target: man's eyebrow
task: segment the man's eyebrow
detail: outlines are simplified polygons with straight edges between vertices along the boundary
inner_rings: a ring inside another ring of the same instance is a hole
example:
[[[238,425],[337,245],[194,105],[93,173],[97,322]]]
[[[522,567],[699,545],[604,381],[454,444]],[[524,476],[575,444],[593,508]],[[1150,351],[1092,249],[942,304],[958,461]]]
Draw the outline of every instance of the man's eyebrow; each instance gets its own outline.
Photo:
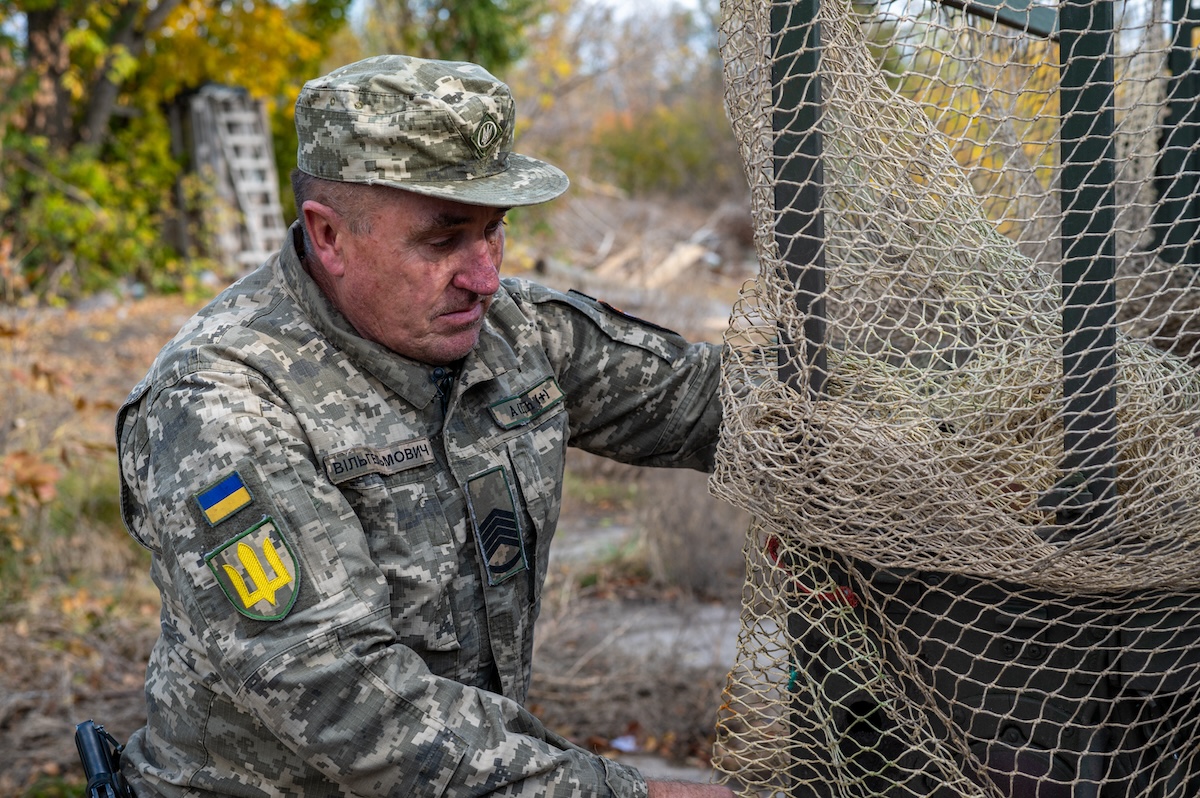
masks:
[[[472,221],[473,217],[469,215],[446,212],[439,212],[430,217],[424,225],[418,230],[418,234],[429,234],[448,229],[459,227]],[[497,208],[495,216],[502,218],[509,212],[510,208]]]
[[[429,217],[420,227],[419,232],[425,233],[437,231],[460,226],[467,223],[470,219],[466,215],[447,213],[442,212]]]

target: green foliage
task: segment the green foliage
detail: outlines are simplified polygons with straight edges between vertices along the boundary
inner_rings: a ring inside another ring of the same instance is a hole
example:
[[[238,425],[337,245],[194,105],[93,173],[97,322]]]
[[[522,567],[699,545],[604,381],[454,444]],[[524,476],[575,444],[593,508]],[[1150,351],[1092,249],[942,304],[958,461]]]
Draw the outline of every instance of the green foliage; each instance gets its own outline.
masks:
[[[588,469],[586,464],[595,463],[596,459],[590,456],[577,455],[572,451],[572,462],[581,461],[586,465],[569,468],[564,476],[563,494],[572,502],[577,502],[592,508],[604,511],[629,510],[638,498],[638,486],[636,481],[623,472],[617,477],[604,473],[602,469]]]
[[[164,151],[165,138],[131,131],[115,139],[108,157],[98,158],[93,148],[80,144],[65,154],[51,152],[44,139],[25,137],[11,130],[3,145],[8,156],[2,166],[7,212],[2,217],[5,231],[15,239],[21,256],[19,267],[23,287],[43,299],[68,298],[107,288],[122,277],[156,281],[160,275],[181,272],[180,258],[160,238],[166,215],[172,210],[171,190],[179,169]]]
[[[294,105],[277,108],[269,117],[276,168],[280,178],[280,199],[285,220],[294,220],[298,215],[290,185],[290,174],[297,164],[298,143],[294,121]]]
[[[596,558],[580,570],[576,577],[580,590],[599,590],[612,589],[624,585],[648,583],[652,575],[647,561],[644,542],[637,536],[630,537],[611,543],[601,550]]]
[[[72,467],[63,473],[57,483],[57,495],[48,517],[48,529],[59,535],[69,537],[84,529],[110,530],[123,539],[126,535],[121,514],[119,478],[116,459],[105,452],[103,456],[72,458]]]
[[[328,41],[346,26],[349,4],[348,0],[308,0],[305,2],[292,4],[288,10],[291,23],[296,31],[310,40],[323,43]]]
[[[169,108],[209,81],[241,86],[273,108],[281,153],[296,149],[291,124],[292,105],[304,76],[316,74],[325,53],[324,42],[343,26],[350,0],[245,0],[138,0],[86,2],[0,1],[0,120],[5,126],[0,143],[0,288],[5,299],[27,295],[45,301],[74,297],[107,288],[124,279],[146,283],[159,290],[185,290],[197,272],[212,266],[197,252],[178,252],[164,232],[198,217],[195,204],[210,199],[189,174],[180,136],[172,140]],[[205,230],[190,230],[190,242],[205,242]]]
[[[421,57],[473,61],[497,73],[517,61],[525,52],[527,40],[524,32],[548,11],[548,0],[377,0],[370,3],[363,35],[371,52],[400,52]]]
[[[594,135],[595,168],[598,174],[631,194],[663,194],[713,199],[745,193],[745,185],[734,140],[721,103],[688,97],[670,106],[657,106],[640,113],[629,112],[611,115],[597,124]]]
[[[283,2],[222,2],[190,0],[172,16],[156,38],[154,53],[143,60],[138,78],[140,91],[145,99],[171,99],[210,82],[245,88],[252,96],[275,99],[286,102],[289,94],[294,99],[304,79],[316,69],[324,52],[322,44],[306,35],[301,27],[317,31],[328,31],[334,24],[318,25],[313,20],[310,5]]]

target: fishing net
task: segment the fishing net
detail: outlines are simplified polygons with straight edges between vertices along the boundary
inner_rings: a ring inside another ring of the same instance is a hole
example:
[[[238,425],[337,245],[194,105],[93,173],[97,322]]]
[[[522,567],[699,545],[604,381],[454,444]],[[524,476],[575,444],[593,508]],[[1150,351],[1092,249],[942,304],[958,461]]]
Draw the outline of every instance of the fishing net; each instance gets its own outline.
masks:
[[[720,712],[715,764],[746,796],[1200,796],[1200,650],[1193,630],[1200,629],[1200,293],[1197,276],[1195,92],[1178,58],[1195,58],[1185,7],[1131,0],[1086,22],[1052,6],[821,0],[816,30],[808,4],[725,0],[721,25],[727,106],[751,186],[760,274],[742,289],[726,336],[725,423],[712,490],[752,514],[738,654]],[[1100,53],[1088,50],[1108,28]]]

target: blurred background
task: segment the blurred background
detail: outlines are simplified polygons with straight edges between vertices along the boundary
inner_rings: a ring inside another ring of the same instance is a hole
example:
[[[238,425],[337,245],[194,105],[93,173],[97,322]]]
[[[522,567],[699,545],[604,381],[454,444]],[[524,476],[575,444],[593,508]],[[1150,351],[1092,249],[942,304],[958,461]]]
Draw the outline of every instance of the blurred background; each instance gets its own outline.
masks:
[[[145,659],[157,635],[158,598],[147,574],[148,560],[120,524],[112,428],[115,411],[165,342],[210,297],[275,250],[295,214],[287,181],[296,156],[291,107],[304,81],[342,64],[385,51],[478,62],[510,84],[518,102],[518,150],[557,163],[572,177],[572,189],[556,203],[511,213],[504,271],[597,296],[693,338],[719,342],[739,286],[756,271],[745,177],[722,104],[715,0],[292,0],[0,0],[0,575],[0,796],[74,796],[84,787],[72,740],[74,724],[93,718],[122,740],[144,722],[142,691]],[[745,518],[708,496],[705,474],[630,469],[572,452],[561,528],[546,591],[531,708],[553,728],[596,751],[703,771],[737,626]]]

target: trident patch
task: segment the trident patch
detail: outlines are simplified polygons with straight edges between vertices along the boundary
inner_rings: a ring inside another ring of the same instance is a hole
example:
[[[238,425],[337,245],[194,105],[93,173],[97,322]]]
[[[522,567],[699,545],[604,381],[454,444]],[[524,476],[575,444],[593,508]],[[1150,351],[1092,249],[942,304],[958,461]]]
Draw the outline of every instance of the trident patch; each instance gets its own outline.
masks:
[[[467,482],[467,499],[476,538],[487,572],[489,585],[497,585],[527,568],[527,562],[515,503],[505,470],[501,465],[473,477]]]
[[[260,522],[205,556],[205,560],[225,594],[238,612],[252,619],[268,621],[279,620],[286,616],[295,602],[299,591],[299,565],[294,553],[270,516],[265,516]]]
[[[479,157],[489,157],[498,142],[502,139],[504,132],[500,124],[489,114],[485,114],[469,140]]]

